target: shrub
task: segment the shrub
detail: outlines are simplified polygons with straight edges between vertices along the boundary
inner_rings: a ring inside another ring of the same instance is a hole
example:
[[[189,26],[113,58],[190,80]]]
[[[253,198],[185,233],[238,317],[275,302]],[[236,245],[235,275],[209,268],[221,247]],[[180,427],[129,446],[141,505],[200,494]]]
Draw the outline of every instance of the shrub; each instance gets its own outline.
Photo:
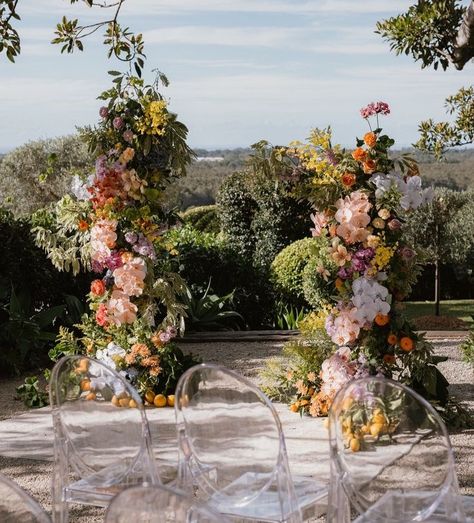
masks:
[[[308,203],[302,203],[293,198],[284,185],[253,170],[249,170],[229,176],[220,189],[217,200],[218,208],[222,231],[226,236],[230,245],[243,256],[251,259],[254,265],[268,270],[273,259],[283,248],[291,243],[308,235],[310,226],[310,207]]]
[[[243,316],[247,327],[252,328],[269,327],[273,318],[274,298],[271,284],[262,269],[254,266],[250,261],[232,248],[221,235],[200,232],[188,226],[168,231],[166,238],[170,248],[177,253],[171,261],[174,270],[180,273],[190,287],[196,292],[203,292],[210,283],[210,292],[219,296],[225,296],[233,291],[233,309]]]
[[[220,229],[219,218],[217,212],[217,205],[208,205],[206,206],[192,207],[181,213],[180,217],[185,225],[189,225],[198,231],[212,233],[218,233]]]
[[[17,216],[25,216],[38,209],[58,200],[71,189],[72,175],[77,174],[84,175],[90,172],[93,163],[87,149],[78,136],[67,136],[58,138],[33,141],[21,146],[6,154],[0,165],[0,202]]]
[[[313,256],[317,256],[319,251],[320,239],[308,237],[297,241],[284,248],[275,258],[271,266],[272,277],[275,284],[276,289],[287,302],[295,305],[299,305],[305,303],[303,287],[303,272],[306,266]]]

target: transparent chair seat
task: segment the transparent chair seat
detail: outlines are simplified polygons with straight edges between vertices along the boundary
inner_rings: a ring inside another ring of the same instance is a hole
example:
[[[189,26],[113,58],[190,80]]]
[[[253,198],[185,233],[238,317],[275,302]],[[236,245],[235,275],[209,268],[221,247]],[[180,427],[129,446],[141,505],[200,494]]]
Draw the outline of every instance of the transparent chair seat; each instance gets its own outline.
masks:
[[[134,522],[143,523],[227,523],[226,518],[221,514],[215,513],[209,507],[198,502],[193,496],[164,485],[151,487],[135,487],[125,490],[111,501],[105,517],[105,523],[129,523]]]
[[[309,478],[292,478],[289,469],[285,442],[280,421],[272,404],[254,384],[230,370],[215,365],[203,364],[190,369],[182,376],[177,386],[175,408],[178,430],[178,440],[180,451],[180,480],[182,488],[196,488],[196,495],[210,506],[230,519],[242,521],[282,522],[297,523],[319,511],[327,492],[326,487]]]
[[[140,396],[125,378],[100,362],[81,356],[69,356],[60,360],[53,369],[50,387],[50,396],[53,416],[55,453],[53,488],[54,521],[64,523],[68,521],[68,503],[76,503],[106,507],[117,493],[134,485],[153,485],[161,483],[152,450],[148,423]]]
[[[471,503],[460,496],[454,466],[454,458],[447,430],[439,415],[428,402],[412,390],[400,383],[383,378],[370,377],[360,380],[354,380],[339,391],[332,404],[329,415],[330,454],[331,458],[331,478],[327,520],[331,522],[346,523],[350,522],[350,508],[355,509],[360,516],[355,520],[359,523],[402,523],[420,521],[452,521],[463,523],[467,520],[466,508]]]
[[[7,477],[0,473],[0,523],[51,523],[50,517],[38,503],[26,492],[18,485]]]

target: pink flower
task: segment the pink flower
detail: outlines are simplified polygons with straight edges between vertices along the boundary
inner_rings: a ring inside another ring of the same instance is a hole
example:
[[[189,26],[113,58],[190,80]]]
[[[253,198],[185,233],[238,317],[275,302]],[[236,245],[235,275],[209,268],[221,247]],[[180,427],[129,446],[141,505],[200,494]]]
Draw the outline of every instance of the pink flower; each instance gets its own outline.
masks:
[[[372,206],[366,194],[360,191],[356,191],[342,199],[337,200],[336,205],[337,211],[335,215],[336,221],[340,224],[336,229],[336,234],[342,238],[346,243],[351,244],[365,241],[370,232],[366,229],[370,222],[370,218],[368,212]]]
[[[99,110],[99,115],[103,118],[107,118],[107,117],[109,113],[108,108],[104,106],[102,106]]]
[[[123,134],[123,139],[128,142],[131,143],[133,140],[134,135],[132,131],[130,130],[126,130]]]
[[[123,119],[120,117],[118,116],[113,119],[113,127],[118,130],[122,128],[124,124]]]
[[[96,320],[97,324],[103,327],[107,325],[108,323],[108,311],[107,306],[103,303],[101,304],[100,304],[96,312]]]
[[[328,224],[328,217],[326,213],[322,212],[316,212],[315,214],[311,214],[310,217],[314,224],[314,228],[310,229],[313,237],[318,237],[322,234],[323,230]]]
[[[126,262],[123,266],[116,269],[113,273],[113,275],[116,287],[129,296],[139,296],[142,294],[144,287],[144,281],[147,271],[145,261],[138,257],[133,257],[130,261]]]
[[[108,303],[108,320],[118,326],[125,324],[131,324],[136,320],[137,306],[131,302],[128,295],[119,290],[114,290]]]
[[[390,114],[390,109],[387,103],[380,101],[376,103],[372,102],[365,107],[360,110],[361,116],[366,119],[377,114],[381,114],[386,115]]]
[[[326,330],[333,342],[340,346],[346,345],[355,341],[359,335],[360,331],[360,326],[356,317],[357,309],[346,305],[347,306],[342,306],[337,314],[333,314],[329,316],[326,322]]]
[[[111,251],[115,246],[117,238],[117,235],[115,231],[117,226],[117,221],[115,220],[99,219],[91,229],[90,236],[91,234],[91,249],[92,251],[91,256],[93,261],[98,262],[105,265],[106,261],[111,256]]]

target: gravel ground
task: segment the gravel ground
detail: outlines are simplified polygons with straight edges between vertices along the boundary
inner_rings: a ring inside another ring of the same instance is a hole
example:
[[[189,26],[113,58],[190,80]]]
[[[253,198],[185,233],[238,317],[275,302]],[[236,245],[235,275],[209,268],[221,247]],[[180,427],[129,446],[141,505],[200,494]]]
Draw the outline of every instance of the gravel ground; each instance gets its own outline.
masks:
[[[258,374],[265,364],[266,359],[280,355],[282,344],[273,342],[229,343],[207,343],[185,344],[182,349],[200,356],[204,361],[218,363],[233,369],[253,380],[258,381]],[[35,497],[49,512],[51,509],[50,484],[52,464],[47,462],[5,457],[0,456],[0,471],[12,478]],[[474,370],[463,362],[455,341],[442,341],[435,344],[437,354],[449,357],[448,361],[440,364],[440,368],[450,382],[452,393],[464,401],[470,408],[474,409]],[[474,429],[451,433],[451,439],[456,456],[457,471],[462,494],[474,495]],[[23,380],[20,379],[0,381],[0,419],[8,418],[27,410],[19,401],[14,399],[15,389]],[[78,507],[70,513],[72,523],[92,523],[103,520],[103,511],[92,507]]]

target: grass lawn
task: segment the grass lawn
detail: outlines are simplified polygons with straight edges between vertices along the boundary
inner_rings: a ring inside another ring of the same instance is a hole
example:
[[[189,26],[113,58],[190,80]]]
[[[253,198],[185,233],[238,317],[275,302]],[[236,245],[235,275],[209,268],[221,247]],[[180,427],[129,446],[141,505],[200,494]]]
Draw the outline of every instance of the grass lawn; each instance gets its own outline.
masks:
[[[442,316],[456,317],[466,322],[472,326],[474,325],[474,321],[472,317],[474,314],[474,300],[450,300],[446,301],[441,301],[440,312]],[[435,313],[435,306],[434,302],[422,301],[424,302],[405,302],[406,307],[405,311],[408,318],[413,319],[421,316],[434,315]]]

